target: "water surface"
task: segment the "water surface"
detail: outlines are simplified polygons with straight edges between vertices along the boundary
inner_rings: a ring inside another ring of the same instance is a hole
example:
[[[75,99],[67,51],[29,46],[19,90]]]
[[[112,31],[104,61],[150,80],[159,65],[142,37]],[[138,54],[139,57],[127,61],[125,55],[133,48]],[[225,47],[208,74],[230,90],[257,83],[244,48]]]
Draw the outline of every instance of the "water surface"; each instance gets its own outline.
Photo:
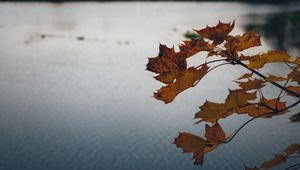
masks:
[[[233,34],[239,34],[255,27],[263,37],[262,41],[264,46],[248,52],[252,53],[277,48],[283,49],[287,48],[292,55],[299,56],[299,40],[290,41],[291,37],[299,37],[299,32],[287,28],[286,23],[291,24],[295,20],[288,20],[291,15],[299,18],[300,4],[275,6],[269,5],[256,5],[236,3],[220,3],[138,2],[116,3],[71,3],[59,4],[37,3],[0,3],[0,153],[0,169],[9,170],[59,169],[66,170],[127,169],[201,169],[192,163],[192,154],[184,154],[171,143],[181,130],[203,135],[203,125],[193,125],[194,114],[206,99],[218,102],[224,101],[228,88],[237,87],[232,80],[244,72],[240,67],[225,67],[209,74],[198,86],[178,96],[173,103],[166,105],[152,98],[152,91],[160,88],[161,84],[153,79],[153,74],[144,70],[148,57],[157,56],[159,42],[170,46],[180,44],[185,32],[194,28],[198,29],[207,25],[214,25],[220,20],[224,22],[237,21]],[[280,153],[287,145],[300,141],[299,124],[288,124],[288,115],[266,120],[257,120],[243,130],[231,143],[222,146],[205,156],[203,169],[242,169],[244,165],[252,166],[260,164],[263,160],[272,158],[272,153]],[[234,132],[249,116],[233,116],[220,122],[226,132]],[[281,18],[283,28],[267,26],[277,17]],[[286,71],[286,66],[278,66],[274,69],[278,72]],[[271,94],[278,90],[271,87],[267,93]],[[286,40],[282,45],[279,36],[283,36]],[[198,61],[190,60],[190,64]],[[292,111],[299,110],[299,106]]]

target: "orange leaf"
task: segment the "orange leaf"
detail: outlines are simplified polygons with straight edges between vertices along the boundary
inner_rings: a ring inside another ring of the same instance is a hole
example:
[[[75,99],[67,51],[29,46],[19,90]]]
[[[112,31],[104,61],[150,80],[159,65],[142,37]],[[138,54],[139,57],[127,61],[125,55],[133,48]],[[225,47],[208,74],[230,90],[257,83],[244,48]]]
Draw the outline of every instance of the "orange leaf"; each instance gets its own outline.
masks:
[[[269,51],[268,53],[260,54],[262,55],[257,55],[250,57],[249,58],[249,64],[247,66],[250,68],[255,69],[262,68],[265,64],[275,62],[279,62],[290,61],[288,60],[292,57],[286,52],[282,51]]]
[[[203,163],[204,148],[206,147],[207,143],[207,141],[199,136],[184,132],[183,133],[179,133],[179,135],[176,139],[175,137],[174,144],[178,147],[183,149],[183,152],[193,152],[194,156],[193,157],[195,160],[194,164],[198,164],[202,165]]]
[[[262,88],[264,86],[263,82],[264,84],[264,81],[260,79],[256,79],[256,78],[253,80],[249,80],[246,82],[240,82],[236,81],[243,90],[247,90],[258,89]]]
[[[263,105],[259,104],[252,104],[254,105],[249,105],[239,109],[238,110],[237,112],[240,114],[242,114],[246,113],[250,116],[255,117],[268,113],[271,113],[275,111]],[[270,100],[263,98],[262,100],[265,104],[274,109],[281,110],[285,108],[286,104],[286,102],[281,102],[279,101],[277,102],[277,98],[271,99]],[[263,116],[265,118],[270,118],[275,115],[279,115],[288,112],[287,110],[280,112]],[[276,105],[277,104],[277,107]]]
[[[199,70],[193,67],[190,68],[186,70],[182,70],[177,74],[176,81],[173,83],[168,84],[168,85],[163,87],[155,93],[154,92],[154,96],[156,99],[164,101],[165,103],[169,103],[173,101],[178,94],[189,88],[194,86],[195,82],[201,79],[206,74],[208,70],[208,66],[207,65],[203,65]]]
[[[160,44],[158,57],[153,58],[149,58],[149,61],[146,69],[155,73],[160,73],[171,72],[175,70],[179,70],[180,68],[185,69],[186,67],[186,62],[187,61],[183,60],[180,62],[176,61],[178,60],[174,58],[175,54],[174,48],[168,48],[167,46]]]
[[[194,155],[193,158],[196,161],[193,163],[202,165],[203,163],[203,156],[214,149],[219,145],[225,141],[225,134],[220,125],[219,125],[217,121],[213,126],[209,127],[211,126],[206,125],[205,132],[205,137],[208,139],[205,139],[199,136],[184,132],[183,133],[179,133],[179,136],[174,140],[174,144],[178,147],[183,149],[183,152],[193,152]]]
[[[280,81],[284,81],[288,79],[287,78],[281,77],[279,76],[269,75],[266,80],[270,82]]]
[[[207,140],[210,144],[214,144],[217,145],[223,143],[225,140],[226,139],[225,134],[223,130],[217,121],[213,126],[210,127],[210,126],[206,124],[205,133],[206,131],[205,136],[207,139]]]
[[[288,78],[292,80],[298,82],[296,83],[300,84],[300,71],[299,71],[296,69],[292,71],[292,72],[288,74]]]
[[[232,24],[228,23],[223,23],[219,21],[219,22],[216,26],[212,27],[207,26],[207,27],[201,30],[195,30],[197,33],[205,38],[212,40],[214,45],[220,44],[226,39],[227,35],[231,32],[234,27],[234,21]]]
[[[288,86],[287,88],[292,91],[296,93],[300,94],[300,86],[295,87],[293,86]],[[290,95],[289,92],[288,94]]]
[[[195,118],[198,119],[202,119],[196,123],[198,123],[202,121],[211,122],[216,122],[218,119],[227,117],[234,113],[238,111],[238,109],[250,104],[250,103],[247,101],[256,99],[256,92],[252,93],[248,93],[244,90],[243,89],[240,89],[236,90],[230,90],[227,98],[225,102],[226,103],[216,103],[208,101],[207,101],[201,106],[200,107],[200,111],[195,114]]]
[[[242,51],[251,47],[260,46],[261,44],[260,40],[260,36],[257,36],[255,30],[253,30],[246,33],[245,33],[241,36],[232,36],[227,38],[225,46],[228,49],[236,51]]]
[[[245,74],[236,80],[238,80],[244,79],[252,77],[253,73],[247,73]]]
[[[286,155],[286,157],[291,155],[295,153],[296,152],[300,153],[300,144],[293,144],[291,145],[284,150],[284,151]]]
[[[275,154],[275,158],[271,160],[267,161],[266,161],[259,167],[269,169],[280,165],[286,162],[286,159],[284,155],[279,154]]]
[[[201,39],[193,39],[189,41],[184,41],[184,44],[181,44],[179,47],[180,51],[177,54],[178,58],[187,58],[201,51],[209,51],[214,47],[205,41]]]
[[[173,83],[176,77],[177,71],[176,72],[174,71],[175,72],[170,72],[159,74],[159,75],[154,77],[155,79],[166,84],[168,84]]]

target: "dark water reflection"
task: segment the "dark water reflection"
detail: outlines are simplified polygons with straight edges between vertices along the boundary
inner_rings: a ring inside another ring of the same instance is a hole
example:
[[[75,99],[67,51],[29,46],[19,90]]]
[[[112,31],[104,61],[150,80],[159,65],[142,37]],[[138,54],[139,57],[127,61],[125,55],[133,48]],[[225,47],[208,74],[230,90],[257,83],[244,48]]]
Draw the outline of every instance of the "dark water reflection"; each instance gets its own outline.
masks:
[[[272,48],[280,50],[300,50],[300,11],[286,11],[282,12],[273,14],[261,15],[256,15],[252,14],[247,17],[252,21],[245,25],[245,30],[249,30],[256,29],[258,33],[264,37],[268,43],[272,45]]]

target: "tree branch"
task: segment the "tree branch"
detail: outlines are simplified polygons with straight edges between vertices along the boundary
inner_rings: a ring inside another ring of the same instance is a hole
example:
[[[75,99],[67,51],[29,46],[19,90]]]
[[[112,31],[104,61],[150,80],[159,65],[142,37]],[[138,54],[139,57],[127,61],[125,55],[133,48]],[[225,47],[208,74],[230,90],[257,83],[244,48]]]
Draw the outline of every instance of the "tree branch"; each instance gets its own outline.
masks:
[[[266,80],[267,78],[267,77],[255,70],[251,68],[250,68],[245,64],[238,60],[235,60],[236,64],[238,64],[249,70],[262,78]],[[288,88],[282,86],[275,82],[269,81],[270,83],[283,90],[290,94],[292,94],[292,95],[297,97],[300,98],[300,94],[297,93],[288,89]]]

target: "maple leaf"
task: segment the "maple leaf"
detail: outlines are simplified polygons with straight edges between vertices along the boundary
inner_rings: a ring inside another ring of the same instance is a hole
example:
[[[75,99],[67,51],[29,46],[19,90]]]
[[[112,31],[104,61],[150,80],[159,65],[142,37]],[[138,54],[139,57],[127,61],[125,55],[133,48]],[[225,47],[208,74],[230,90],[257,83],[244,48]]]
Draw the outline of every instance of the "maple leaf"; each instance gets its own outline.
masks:
[[[199,107],[200,111],[196,113],[194,118],[197,119],[201,119],[195,123],[199,123],[203,121],[210,122],[216,122],[218,119],[227,117],[236,112],[237,112],[239,111],[237,110],[250,104],[252,104],[247,101],[256,99],[256,92],[251,93],[247,93],[246,90],[240,89],[236,90],[229,90],[229,94],[226,99],[224,103],[216,103],[208,101],[206,101],[203,105]]]
[[[234,27],[234,21],[232,24],[228,23],[222,23],[220,20],[219,22],[216,26],[212,27],[207,26],[206,28],[199,30],[195,30],[197,33],[203,37],[213,41],[214,46],[215,45],[220,44],[226,39],[227,35],[231,32]]]
[[[205,132],[205,139],[199,136],[185,132],[179,133],[179,135],[173,142],[177,147],[182,148],[183,152],[192,152],[193,154],[193,159],[195,159],[194,164],[201,165],[203,164],[203,156],[207,153],[215,149],[215,148],[226,140],[224,131],[223,130],[217,121],[213,126],[206,125]]]
[[[256,79],[256,77],[254,80],[250,80],[250,78],[248,81],[244,82],[237,81],[235,82],[239,83],[239,87],[242,89],[246,90],[259,89],[263,87],[264,87],[264,81],[260,79]]]
[[[206,124],[205,133],[206,131],[205,136],[207,140],[210,144],[218,145],[222,143],[226,140],[226,136],[223,130],[217,121],[213,126],[208,126],[210,125]]]
[[[291,57],[287,52],[281,51],[269,51],[269,52],[261,54],[256,55],[254,56],[248,57],[249,64],[247,65],[249,68],[256,69],[262,68],[265,64],[270,63],[277,62],[281,62],[290,61]]]
[[[193,159],[195,159],[195,164],[199,164],[202,165],[203,163],[204,147],[208,144],[207,141],[199,136],[184,132],[183,133],[179,133],[179,135],[176,139],[175,137],[174,144],[178,147],[183,149],[183,152],[193,152],[194,156],[193,155]]]
[[[165,86],[160,89],[155,93],[154,92],[154,96],[156,99],[164,101],[165,103],[169,103],[173,101],[178,94],[189,88],[194,86],[195,82],[200,80],[206,74],[208,70],[208,66],[206,65],[204,65],[200,68],[202,69],[197,69],[193,67],[192,67],[186,70],[180,70],[176,77],[176,81]]]
[[[229,36],[226,40],[225,48],[229,49],[231,51],[242,51],[249,48],[261,45],[260,36],[258,36],[257,37],[255,29],[251,31],[247,32],[241,36],[237,35],[238,36]]]

